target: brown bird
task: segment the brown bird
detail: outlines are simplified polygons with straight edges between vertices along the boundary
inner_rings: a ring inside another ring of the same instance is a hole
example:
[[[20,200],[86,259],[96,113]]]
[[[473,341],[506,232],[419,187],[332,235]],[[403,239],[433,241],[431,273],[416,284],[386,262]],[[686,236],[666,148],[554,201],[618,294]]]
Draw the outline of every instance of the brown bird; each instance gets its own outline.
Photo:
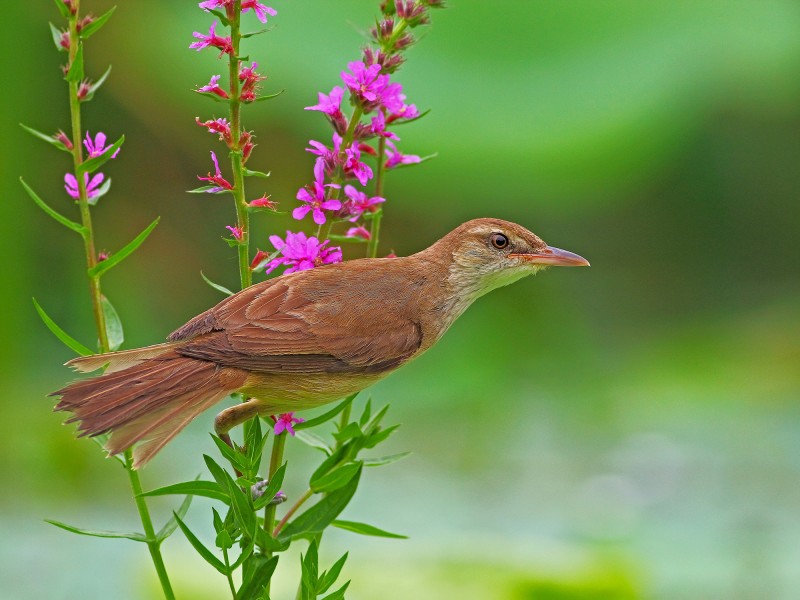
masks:
[[[319,406],[364,389],[430,348],[474,300],[486,293],[550,266],[588,266],[589,262],[576,254],[551,247],[525,228],[503,220],[484,218],[464,223],[425,250],[408,257],[352,260],[285,275],[247,287],[197,316],[169,336],[167,343],[133,350],[76,358],[66,364],[86,373],[108,365],[103,375],[75,382],[51,395],[62,396],[55,409],[73,412],[68,422],[79,421],[80,436],[111,433],[105,448],[112,455],[134,446],[135,468],[143,466],[192,419],[235,391],[253,399],[224,410],[215,420],[215,431],[222,435],[257,414],[269,415]]]

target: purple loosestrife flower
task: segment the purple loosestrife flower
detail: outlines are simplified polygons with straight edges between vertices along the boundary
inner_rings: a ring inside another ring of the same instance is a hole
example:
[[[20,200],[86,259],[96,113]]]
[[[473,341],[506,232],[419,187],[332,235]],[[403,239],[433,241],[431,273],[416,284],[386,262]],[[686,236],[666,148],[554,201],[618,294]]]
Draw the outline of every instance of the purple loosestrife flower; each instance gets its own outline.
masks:
[[[387,140],[387,147],[386,152],[387,160],[384,166],[387,169],[391,169],[401,165],[415,164],[421,162],[421,157],[416,155],[405,155],[401,153],[391,141]]]
[[[387,121],[383,111],[377,111],[376,115],[372,118],[370,131],[374,135],[387,138],[394,140],[399,140],[400,138],[394,133],[386,129]]]
[[[100,191],[99,189],[105,178],[103,173],[97,173],[89,180],[89,173],[84,173],[83,177],[88,199],[97,197]],[[66,191],[74,199],[79,199],[79,191],[78,182],[75,176],[71,173],[67,173],[64,177]]]
[[[368,241],[371,239],[371,235],[369,231],[362,226],[349,228],[344,236],[351,238],[359,238],[364,239]]]
[[[231,39],[230,37],[221,37],[215,34],[216,19],[211,25],[207,36],[195,31],[192,35],[200,41],[191,43],[189,48],[199,51],[207,47],[214,47],[220,49],[221,54],[233,54],[233,49]]]
[[[220,141],[224,141],[229,147],[232,143],[232,137],[229,122],[224,118],[219,118],[212,120],[208,120],[204,122],[200,121],[199,117],[196,117],[196,123],[202,127],[206,127],[209,132],[212,133],[218,134]]]
[[[344,191],[348,199],[345,203],[344,209],[350,217],[349,221],[354,222],[366,212],[375,212],[377,205],[385,202],[385,198],[377,196],[372,197],[368,197],[366,193],[358,190],[350,185],[346,185]]]
[[[346,159],[345,158],[344,169],[345,175],[349,175],[355,177],[363,187],[373,176],[373,172],[371,168],[360,160],[361,152],[358,144],[354,143],[350,147],[345,149]]]
[[[234,239],[238,241],[242,241],[244,235],[243,228],[236,226],[225,226],[231,233]]]
[[[273,211],[277,210],[277,202],[270,200],[270,197],[265,194],[261,197],[253,200],[248,203],[248,207],[259,208],[265,208]]]
[[[215,75],[211,77],[210,82],[206,85],[195,90],[200,93],[209,93],[214,94],[222,98],[226,99],[230,98],[229,97],[228,93],[219,86],[218,82],[221,76],[219,75]]]
[[[354,62],[347,63],[352,74],[345,71],[341,72],[341,78],[352,94],[360,103],[364,104],[375,103],[385,87],[389,78],[385,75],[380,75],[381,66],[377,64],[373,64],[368,67],[362,62]]]
[[[305,110],[314,110],[322,112],[332,118],[342,115],[341,104],[345,90],[339,86],[335,86],[328,96],[322,93],[318,93],[318,104],[313,106],[305,107]]]
[[[293,424],[305,422],[303,418],[294,417],[294,412],[290,412],[279,415],[274,426],[274,434],[279,435],[285,431],[287,431],[293,436],[296,434],[293,428]]]
[[[309,212],[313,210],[313,219],[316,224],[321,225],[326,222],[326,217],[323,210],[338,210],[342,206],[340,201],[334,199],[326,200],[325,195],[325,187],[339,188],[340,186],[336,184],[324,184],[325,173],[324,160],[320,158],[315,161],[314,172],[315,179],[312,186],[301,188],[297,193],[297,199],[306,203],[305,205],[295,208],[291,216],[298,220],[302,220]]]
[[[103,132],[98,132],[93,141],[88,131],[87,130],[83,143],[89,154],[89,158],[97,157],[107,150],[105,143],[107,138]],[[111,157],[112,159],[116,158],[120,151],[118,148]]]
[[[253,102],[256,98],[258,89],[261,87],[256,84],[267,78],[255,72],[258,65],[256,62],[252,62],[251,66],[246,68],[240,64],[239,80],[243,82],[240,94],[240,97],[243,102]]]
[[[391,113],[394,113],[402,110],[405,105],[403,101],[405,96],[402,92],[402,85],[399,83],[388,83],[389,76],[385,76],[387,81],[379,96],[378,102]]]
[[[273,16],[273,17],[277,15],[277,11],[270,7],[264,5],[255,0],[242,0],[241,6],[243,14],[252,8],[257,18],[263,23],[267,24],[267,15]]]
[[[294,233],[287,231],[285,241],[278,236],[270,236],[270,241],[276,249],[281,251],[281,255],[269,262],[266,266],[266,273],[269,273],[280,265],[288,265],[285,274],[309,269],[326,264],[341,262],[342,258],[341,247],[327,247],[329,240],[321,243],[316,237],[307,237],[304,232]]]
[[[209,172],[206,177],[202,177],[198,176],[198,180],[205,181],[216,185],[205,192],[209,193],[216,193],[228,190],[232,190],[233,188],[232,184],[222,177],[217,158],[213,150],[210,154],[215,167],[215,174],[213,175]]]

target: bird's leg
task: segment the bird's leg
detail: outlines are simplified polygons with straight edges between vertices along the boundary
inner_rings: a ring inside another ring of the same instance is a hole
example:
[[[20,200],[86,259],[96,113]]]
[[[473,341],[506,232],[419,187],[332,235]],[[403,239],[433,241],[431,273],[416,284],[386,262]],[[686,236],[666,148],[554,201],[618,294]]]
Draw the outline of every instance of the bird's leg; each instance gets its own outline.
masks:
[[[254,417],[265,410],[265,405],[254,398],[242,403],[228,408],[219,413],[215,419],[215,432],[222,440],[232,448],[233,446],[231,439],[228,433],[231,429],[241,424]]]

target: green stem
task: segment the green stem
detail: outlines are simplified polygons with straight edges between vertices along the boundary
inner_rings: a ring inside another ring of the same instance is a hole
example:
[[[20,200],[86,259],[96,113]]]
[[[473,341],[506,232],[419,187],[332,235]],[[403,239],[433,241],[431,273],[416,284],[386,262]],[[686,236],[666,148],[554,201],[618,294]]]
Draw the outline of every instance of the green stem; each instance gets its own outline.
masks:
[[[241,91],[239,77],[239,51],[241,39],[240,27],[241,9],[241,0],[235,0],[233,7],[233,17],[230,21],[232,53],[229,57],[229,113],[232,139],[230,156],[234,182],[233,192],[237,219],[237,226],[242,230],[242,238],[237,247],[241,289],[248,287],[252,284],[252,273],[250,269],[249,249],[250,233],[250,217],[245,198],[244,179],[244,165],[242,149],[240,145],[241,139]]]
[[[277,537],[279,533],[296,511],[315,493],[309,488],[286,513],[275,528],[273,532],[273,537]]]
[[[82,176],[78,176],[78,169],[83,162],[80,100],[78,96],[79,82],[69,82],[69,98],[73,146],[72,151],[74,172],[77,180],[79,196],[78,201],[82,223],[86,232],[83,237],[87,270],[97,265],[97,258],[91,214],[85,182]],[[151,517],[145,499],[141,496],[142,487],[138,472],[132,468],[133,460],[131,449],[124,452],[124,461],[135,503],[141,520],[149,551],[163,591],[164,597],[168,600],[174,600],[174,595],[160,550],[160,544],[157,540]],[[102,294],[99,276],[89,276],[90,292],[100,348],[103,353],[110,351],[104,312],[102,308]],[[79,17],[80,0],[73,0],[74,13],[69,20],[70,42],[69,54],[70,66],[76,57],[80,40],[77,28]]]
[[[232,574],[230,567],[230,563],[227,548],[223,547],[222,550],[224,562],[226,569],[226,576],[233,600],[237,600],[237,595],[235,586],[233,581]]]
[[[377,167],[377,171],[375,181],[375,196],[383,197],[383,190],[385,175],[386,138],[382,136],[378,144]],[[380,231],[381,221],[384,209],[380,208],[374,213],[370,228],[370,239],[368,243],[367,253],[367,257],[372,258],[377,258]]]
[[[269,471],[267,480],[270,481],[277,470],[282,465],[287,434],[283,433],[274,437],[269,467]],[[276,504],[269,504],[265,507],[264,514],[264,529],[270,536],[272,533],[276,510]]]

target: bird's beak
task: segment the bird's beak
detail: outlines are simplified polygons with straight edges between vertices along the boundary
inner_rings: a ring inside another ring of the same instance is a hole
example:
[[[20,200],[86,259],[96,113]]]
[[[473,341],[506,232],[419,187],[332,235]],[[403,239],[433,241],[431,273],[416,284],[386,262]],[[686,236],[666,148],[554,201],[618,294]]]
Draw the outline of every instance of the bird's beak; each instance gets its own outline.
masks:
[[[590,263],[584,258],[574,253],[554,247],[548,246],[543,251],[530,253],[518,254],[510,254],[510,256],[522,259],[532,264],[551,266],[590,266]]]

